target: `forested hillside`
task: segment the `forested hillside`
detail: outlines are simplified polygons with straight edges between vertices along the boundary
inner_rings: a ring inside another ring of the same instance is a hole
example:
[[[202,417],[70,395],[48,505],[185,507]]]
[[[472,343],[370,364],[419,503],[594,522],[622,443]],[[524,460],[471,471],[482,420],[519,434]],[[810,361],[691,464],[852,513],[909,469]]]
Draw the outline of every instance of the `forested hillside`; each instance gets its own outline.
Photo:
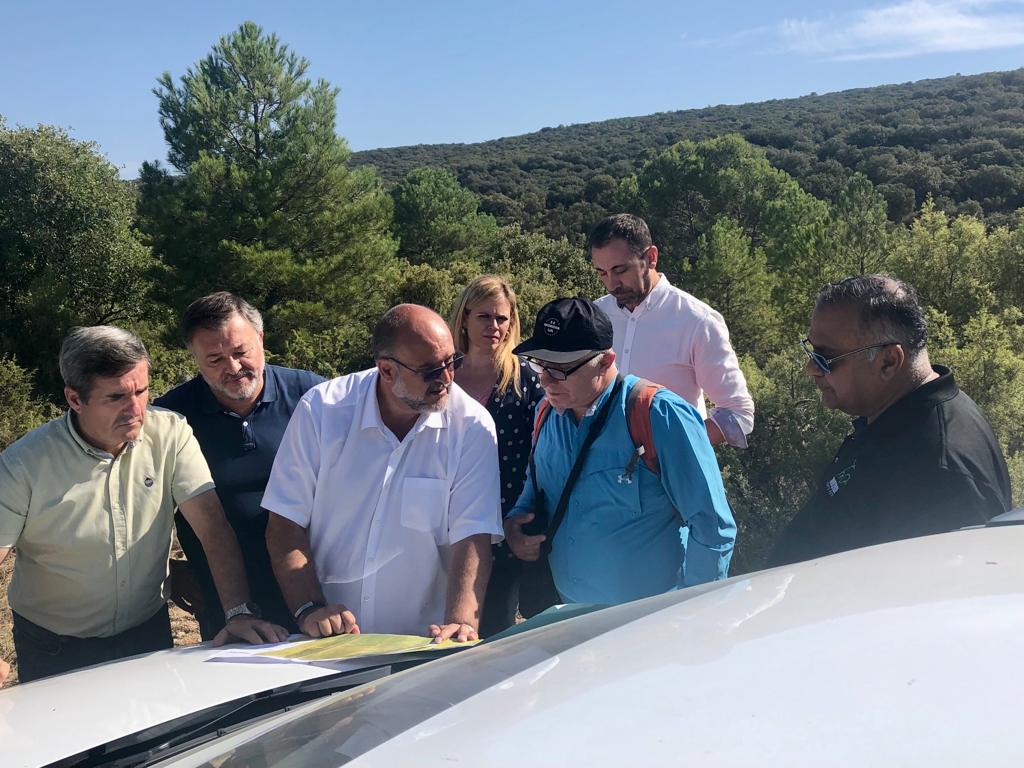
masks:
[[[419,145],[354,153],[353,163],[375,165],[386,183],[395,183],[416,167],[434,166],[452,169],[461,183],[481,197],[483,210],[495,215],[501,224],[519,220],[525,228],[572,238],[583,233],[615,205],[616,184],[665,149],[683,139],[700,140],[731,132],[764,149],[770,162],[794,177],[807,192],[833,203],[854,171],[864,174],[886,200],[888,217],[895,222],[907,222],[930,195],[943,212],[983,214],[992,222],[1001,222],[1024,203],[1024,70],[963,76],[735,106],[722,106],[544,129],[535,133],[474,144]]]

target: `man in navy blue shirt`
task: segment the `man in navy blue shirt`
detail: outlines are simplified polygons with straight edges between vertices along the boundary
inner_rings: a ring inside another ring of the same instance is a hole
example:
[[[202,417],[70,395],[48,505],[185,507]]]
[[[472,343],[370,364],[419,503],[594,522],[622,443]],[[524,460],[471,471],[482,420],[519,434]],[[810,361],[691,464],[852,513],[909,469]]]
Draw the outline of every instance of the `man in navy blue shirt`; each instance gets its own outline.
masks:
[[[295,622],[282,597],[268,557],[265,541],[267,514],[260,505],[282,435],[301,396],[325,379],[311,372],[264,364],[262,316],[242,298],[227,292],[218,292],[194,301],[185,312],[181,323],[183,336],[199,367],[199,375],[157,399],[154,404],[183,414],[191,426],[211,470],[218,495],[241,548],[253,599],[252,611],[295,632]],[[202,547],[188,523],[177,513],[176,522],[178,537],[201,593],[195,607],[203,640],[212,639],[226,622]]]

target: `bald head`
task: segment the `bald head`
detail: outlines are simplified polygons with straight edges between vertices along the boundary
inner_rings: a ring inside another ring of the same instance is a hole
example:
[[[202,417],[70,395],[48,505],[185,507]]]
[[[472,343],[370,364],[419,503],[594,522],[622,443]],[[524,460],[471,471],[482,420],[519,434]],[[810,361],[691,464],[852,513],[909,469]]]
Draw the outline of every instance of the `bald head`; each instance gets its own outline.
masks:
[[[404,351],[421,352],[425,353],[429,350],[445,350],[453,345],[448,325],[440,315],[426,307],[414,304],[400,304],[387,311],[382,317],[374,329],[372,339],[372,352],[375,360],[399,356]]]
[[[452,337],[447,323],[435,312],[425,307],[412,304],[403,304],[390,309],[379,321],[373,333],[372,348],[379,373],[378,398],[385,423],[394,430],[397,423],[400,427],[403,419],[426,412],[444,410],[457,363]],[[388,422],[389,415],[397,420],[394,425]]]

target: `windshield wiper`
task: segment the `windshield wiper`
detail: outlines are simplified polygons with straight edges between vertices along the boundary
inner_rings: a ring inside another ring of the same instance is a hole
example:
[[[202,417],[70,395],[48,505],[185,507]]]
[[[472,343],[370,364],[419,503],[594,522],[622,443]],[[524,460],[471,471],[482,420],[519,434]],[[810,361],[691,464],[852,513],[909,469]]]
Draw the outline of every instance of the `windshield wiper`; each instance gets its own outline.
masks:
[[[50,768],[132,768],[157,762],[260,720],[302,704],[382,678],[391,673],[391,664],[350,672],[342,672],[249,695],[154,726],[51,764]]]

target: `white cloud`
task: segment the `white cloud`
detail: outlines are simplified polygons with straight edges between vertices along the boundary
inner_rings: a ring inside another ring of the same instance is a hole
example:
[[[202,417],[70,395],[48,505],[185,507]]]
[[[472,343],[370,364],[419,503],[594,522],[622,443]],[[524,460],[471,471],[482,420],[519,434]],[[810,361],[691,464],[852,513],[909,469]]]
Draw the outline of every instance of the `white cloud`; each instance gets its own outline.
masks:
[[[904,0],[893,4],[866,8],[850,13],[822,18],[790,18],[767,30],[763,28],[703,43],[707,45],[731,43],[752,33],[764,33],[776,51],[788,52],[835,60],[859,60],[909,57],[931,53],[975,51],[1024,45],[1024,0]]]
[[[742,30],[738,30],[722,36],[705,38],[691,38],[685,35],[682,41],[693,47],[702,48],[734,47],[747,44],[756,40],[772,36],[777,32],[777,28],[769,26],[764,26]]]

